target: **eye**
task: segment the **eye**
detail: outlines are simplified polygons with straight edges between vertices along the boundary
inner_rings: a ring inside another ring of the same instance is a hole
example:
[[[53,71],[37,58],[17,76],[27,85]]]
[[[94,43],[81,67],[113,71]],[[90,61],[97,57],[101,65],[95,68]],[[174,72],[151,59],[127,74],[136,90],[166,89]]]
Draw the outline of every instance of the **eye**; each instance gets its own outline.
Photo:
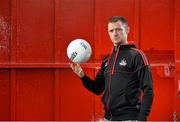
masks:
[[[116,28],[116,31],[122,31],[122,28]]]
[[[114,32],[112,31],[114,30],[109,30],[110,33]]]

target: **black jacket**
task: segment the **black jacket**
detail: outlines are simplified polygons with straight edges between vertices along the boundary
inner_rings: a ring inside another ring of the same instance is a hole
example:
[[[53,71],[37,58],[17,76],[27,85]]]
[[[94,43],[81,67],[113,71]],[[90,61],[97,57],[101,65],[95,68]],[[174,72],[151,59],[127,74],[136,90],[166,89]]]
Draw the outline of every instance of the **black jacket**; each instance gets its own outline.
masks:
[[[105,118],[109,120],[134,120],[145,121],[150,111],[154,95],[153,90],[153,82],[149,64],[146,57],[142,51],[138,49],[132,44],[128,44],[124,45],[121,45],[115,48],[114,49],[111,54],[106,57],[103,61],[101,67],[94,80],[92,80],[86,75],[82,78],[83,84],[86,88],[97,95],[103,94],[102,101],[104,105],[105,113]],[[141,98],[141,92],[143,92],[142,99]]]

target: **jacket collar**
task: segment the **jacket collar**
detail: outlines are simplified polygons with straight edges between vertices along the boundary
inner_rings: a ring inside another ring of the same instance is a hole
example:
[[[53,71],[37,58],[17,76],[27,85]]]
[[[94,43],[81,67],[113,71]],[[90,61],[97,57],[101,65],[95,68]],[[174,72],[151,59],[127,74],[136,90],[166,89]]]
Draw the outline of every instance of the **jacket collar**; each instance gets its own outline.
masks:
[[[128,43],[120,45],[116,46],[114,46],[114,51],[116,52],[119,46],[120,46],[120,49],[129,48],[136,48],[136,46],[134,42],[133,41],[129,41]]]

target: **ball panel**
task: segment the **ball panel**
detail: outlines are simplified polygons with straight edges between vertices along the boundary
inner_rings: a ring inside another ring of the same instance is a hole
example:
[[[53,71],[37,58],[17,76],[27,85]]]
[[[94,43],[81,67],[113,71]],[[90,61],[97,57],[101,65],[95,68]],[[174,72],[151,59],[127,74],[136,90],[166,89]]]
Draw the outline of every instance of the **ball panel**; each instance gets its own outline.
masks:
[[[67,48],[67,55],[70,60],[75,63],[83,63],[88,61],[91,56],[92,52],[92,50],[90,44],[86,41],[82,39],[76,39],[72,41],[71,41]]]

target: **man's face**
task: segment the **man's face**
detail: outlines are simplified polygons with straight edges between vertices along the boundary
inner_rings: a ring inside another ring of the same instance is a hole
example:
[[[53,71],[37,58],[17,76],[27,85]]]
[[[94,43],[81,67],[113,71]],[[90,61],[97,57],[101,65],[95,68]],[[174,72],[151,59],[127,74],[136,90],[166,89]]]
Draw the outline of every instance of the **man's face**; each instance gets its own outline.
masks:
[[[127,43],[127,35],[129,30],[126,28],[125,27],[121,22],[122,21],[116,21],[118,22],[110,23],[108,25],[108,31],[110,38],[112,41],[115,47],[116,46],[119,44],[123,44]]]

